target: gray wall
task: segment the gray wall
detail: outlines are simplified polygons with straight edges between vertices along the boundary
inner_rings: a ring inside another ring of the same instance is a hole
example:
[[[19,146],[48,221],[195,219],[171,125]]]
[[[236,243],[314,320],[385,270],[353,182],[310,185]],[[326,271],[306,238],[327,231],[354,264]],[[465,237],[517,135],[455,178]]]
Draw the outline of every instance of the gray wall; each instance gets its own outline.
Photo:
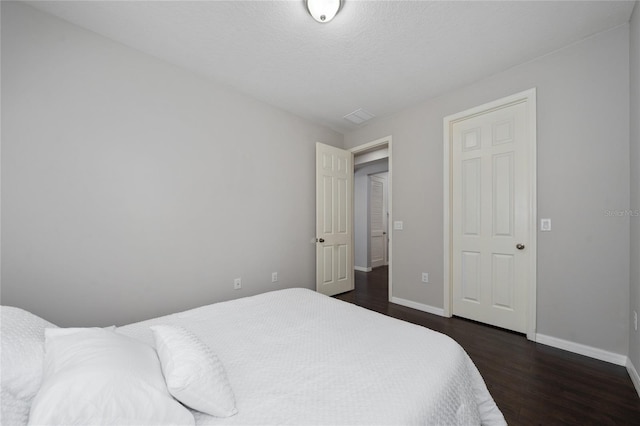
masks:
[[[631,87],[630,93],[631,99],[630,108],[631,176],[631,209],[636,212],[640,211],[640,2],[636,2],[630,26],[630,65]],[[631,253],[630,308],[631,312],[636,311],[640,315],[640,216],[631,216]],[[640,371],[640,332],[636,332],[631,324],[629,335],[629,358],[637,371]]]
[[[393,220],[404,220],[404,230],[393,232],[393,296],[439,308],[443,308],[443,118],[448,115],[537,86],[538,152],[538,217],[552,218],[553,231],[538,234],[538,279],[537,332],[546,335],[626,355],[628,351],[629,285],[629,217],[607,217],[605,210],[629,208],[629,26],[624,25],[404,111],[390,118],[378,120],[363,128],[345,135],[345,146],[349,148],[389,135],[393,136]],[[430,272],[430,284],[426,286],[420,282],[420,271]]]
[[[210,81],[20,4],[2,3],[2,303],[26,308],[61,326],[121,324],[208,303],[285,287],[315,285],[314,208],[315,203],[314,162],[316,140],[341,147],[344,136],[229,90]],[[243,277],[243,288],[235,292],[231,287],[234,277]],[[279,271],[279,283],[271,284],[272,271]]]
[[[369,226],[369,175],[388,171],[388,159],[373,162],[355,171],[354,178],[354,265],[359,267],[366,268],[370,267],[369,244],[368,232]]]

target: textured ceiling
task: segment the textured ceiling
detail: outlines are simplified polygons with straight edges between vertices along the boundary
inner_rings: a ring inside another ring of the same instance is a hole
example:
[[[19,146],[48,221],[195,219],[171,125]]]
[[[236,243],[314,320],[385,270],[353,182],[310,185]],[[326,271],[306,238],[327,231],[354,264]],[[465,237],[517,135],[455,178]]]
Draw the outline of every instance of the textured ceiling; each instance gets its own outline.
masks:
[[[341,118],[360,107],[381,117],[527,61],[609,28],[628,22],[634,5],[633,1],[368,1],[346,0],[335,19],[327,24],[316,23],[306,11],[303,0],[285,1],[45,1],[28,2],[33,6],[144,52],[210,77],[214,80],[288,111],[341,132],[346,132],[359,127]]]

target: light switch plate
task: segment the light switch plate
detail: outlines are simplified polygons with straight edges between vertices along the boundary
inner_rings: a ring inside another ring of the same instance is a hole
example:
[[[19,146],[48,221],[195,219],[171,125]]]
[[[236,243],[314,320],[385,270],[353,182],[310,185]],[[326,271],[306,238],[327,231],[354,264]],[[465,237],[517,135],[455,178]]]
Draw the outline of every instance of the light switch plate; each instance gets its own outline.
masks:
[[[403,230],[403,222],[401,221],[394,221],[393,226],[394,230]]]
[[[545,232],[550,231],[551,231],[551,219],[549,218],[542,218],[540,224],[540,230]]]

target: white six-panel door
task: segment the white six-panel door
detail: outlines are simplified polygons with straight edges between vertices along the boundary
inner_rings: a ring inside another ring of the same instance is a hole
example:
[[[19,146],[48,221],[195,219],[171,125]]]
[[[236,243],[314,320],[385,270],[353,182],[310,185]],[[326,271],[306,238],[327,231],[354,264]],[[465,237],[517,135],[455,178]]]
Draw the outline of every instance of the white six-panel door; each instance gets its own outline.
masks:
[[[531,229],[531,186],[532,173],[529,160],[531,140],[526,102],[515,102],[454,122],[451,129],[452,229],[452,314],[524,333],[527,331],[528,298],[532,268],[529,248]]]
[[[328,295],[333,295],[352,290],[354,286],[353,248],[353,178],[354,174],[353,165],[353,156],[351,152],[317,142],[316,147],[316,291]]]

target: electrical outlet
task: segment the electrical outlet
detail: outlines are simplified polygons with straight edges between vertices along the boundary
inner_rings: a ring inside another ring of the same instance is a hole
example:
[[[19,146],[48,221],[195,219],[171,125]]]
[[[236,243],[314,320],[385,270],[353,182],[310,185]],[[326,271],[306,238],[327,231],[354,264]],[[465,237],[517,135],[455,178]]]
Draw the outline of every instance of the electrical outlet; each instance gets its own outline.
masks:
[[[273,282],[277,282],[278,280],[278,274],[277,272],[273,272],[272,274],[271,281]]]
[[[423,272],[422,275],[422,282],[427,283],[429,282],[429,273],[425,272]]]
[[[241,289],[241,278],[237,278],[235,279],[234,280],[234,289],[239,290],[237,289]]]
[[[638,316],[637,311],[634,311],[634,330],[637,331],[638,331]]]

